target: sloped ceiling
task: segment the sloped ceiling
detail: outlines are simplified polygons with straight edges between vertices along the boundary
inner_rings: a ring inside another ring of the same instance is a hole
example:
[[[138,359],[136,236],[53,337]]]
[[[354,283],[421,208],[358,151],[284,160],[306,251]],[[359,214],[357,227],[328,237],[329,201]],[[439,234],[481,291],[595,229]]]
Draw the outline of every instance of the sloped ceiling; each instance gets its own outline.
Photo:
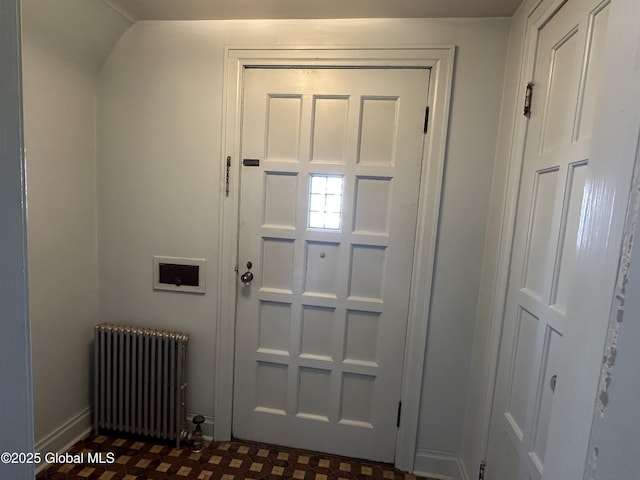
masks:
[[[21,0],[23,38],[33,42],[38,42],[50,50],[55,50],[61,53],[63,58],[71,59],[94,74],[99,71],[114,45],[126,30],[131,26],[132,22],[118,13],[110,6],[101,0]]]
[[[63,52],[65,56],[83,64],[94,73],[99,71],[114,45],[126,30],[135,22],[146,20],[286,19],[377,18],[511,17],[522,0],[281,0],[22,0],[22,13],[23,33]]]
[[[282,19],[373,18],[435,18],[458,17],[511,17],[522,0],[104,0],[133,21],[146,20],[203,20],[226,19]]]

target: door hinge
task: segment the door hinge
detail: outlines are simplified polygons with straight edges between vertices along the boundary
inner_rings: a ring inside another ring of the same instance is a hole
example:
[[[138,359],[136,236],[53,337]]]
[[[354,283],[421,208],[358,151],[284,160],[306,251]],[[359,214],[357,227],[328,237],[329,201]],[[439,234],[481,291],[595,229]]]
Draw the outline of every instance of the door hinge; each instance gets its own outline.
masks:
[[[485,461],[481,461],[480,464],[478,478],[478,480],[485,480],[485,473],[486,463]]]
[[[424,130],[423,130],[425,134],[428,132],[429,114],[430,111],[429,106],[426,106],[425,113],[424,126]]]
[[[402,402],[398,402],[397,417],[397,425],[396,425],[399,429],[401,418],[401,416]]]
[[[526,91],[525,95],[524,106],[523,112],[525,116],[530,117],[531,113],[532,98],[533,92],[534,82],[529,82],[526,87]]]

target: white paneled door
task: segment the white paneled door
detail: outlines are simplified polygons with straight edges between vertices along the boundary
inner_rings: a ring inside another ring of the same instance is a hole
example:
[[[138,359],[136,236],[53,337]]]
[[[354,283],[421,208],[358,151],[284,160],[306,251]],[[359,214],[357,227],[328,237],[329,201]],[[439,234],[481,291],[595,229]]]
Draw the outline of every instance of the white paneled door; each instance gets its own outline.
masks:
[[[424,136],[423,130],[430,69],[316,68],[246,68],[242,112],[239,236],[239,290],[237,304],[233,417],[233,435],[241,438],[389,462],[394,456],[413,259]]]
[[[608,14],[608,1],[578,0],[536,12],[537,17],[529,39],[533,60],[533,98],[525,148],[510,276],[501,346],[488,461],[488,478],[492,480],[538,480],[544,477],[544,464],[548,430],[555,389],[562,386],[563,379],[556,376],[563,345],[565,326],[571,307],[568,301],[576,259],[575,251],[584,186],[589,160],[591,131],[595,113],[594,102],[601,65],[601,52]]]

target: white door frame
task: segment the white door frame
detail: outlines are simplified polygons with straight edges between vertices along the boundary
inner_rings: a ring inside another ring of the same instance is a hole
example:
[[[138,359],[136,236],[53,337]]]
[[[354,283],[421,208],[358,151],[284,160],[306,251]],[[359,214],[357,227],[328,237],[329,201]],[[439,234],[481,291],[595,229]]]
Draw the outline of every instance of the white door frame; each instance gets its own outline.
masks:
[[[230,439],[232,431],[232,411],[236,297],[238,282],[236,268],[238,255],[237,238],[238,233],[239,167],[242,96],[245,67],[266,66],[431,68],[431,78],[428,95],[430,111],[429,130],[424,139],[421,180],[411,293],[401,393],[402,405],[402,420],[396,443],[396,467],[412,472],[414,465],[429,311],[447,133],[455,48],[452,44],[435,46],[385,47],[306,46],[302,47],[225,47],[225,62],[221,180],[221,196],[220,265],[218,281],[219,302],[217,327],[214,408],[214,437],[217,441]],[[227,175],[227,157],[232,161]]]
[[[20,0],[0,2],[0,60],[2,67],[0,74],[0,102],[3,106],[0,116],[0,223],[3,232],[0,238],[0,302],[2,309],[0,316],[0,377],[3,383],[0,399],[0,451],[34,452],[34,426],[28,286],[28,275],[26,222],[27,218],[25,157],[22,114],[21,41]],[[0,463],[0,478],[34,478],[34,464],[19,464]]]

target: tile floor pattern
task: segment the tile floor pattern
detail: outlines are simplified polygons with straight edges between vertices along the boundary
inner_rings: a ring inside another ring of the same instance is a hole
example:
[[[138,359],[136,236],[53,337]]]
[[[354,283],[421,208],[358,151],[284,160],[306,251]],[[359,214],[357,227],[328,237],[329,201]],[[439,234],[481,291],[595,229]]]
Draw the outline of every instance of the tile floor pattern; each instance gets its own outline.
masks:
[[[36,480],[59,480],[78,479],[101,480],[157,480],[174,479],[205,480],[284,479],[307,480],[430,480],[396,470],[391,465],[368,462],[330,455],[254,443],[236,441],[226,442],[211,442],[201,453],[192,453],[189,448],[176,449],[174,445],[144,442],[139,440],[99,435],[91,435],[85,439],[75,444],[68,452],[74,455],[83,454],[84,463],[69,463],[53,464],[37,475]],[[85,461],[89,453],[101,452],[105,455],[112,451],[115,455],[115,462],[108,464],[92,464]]]

